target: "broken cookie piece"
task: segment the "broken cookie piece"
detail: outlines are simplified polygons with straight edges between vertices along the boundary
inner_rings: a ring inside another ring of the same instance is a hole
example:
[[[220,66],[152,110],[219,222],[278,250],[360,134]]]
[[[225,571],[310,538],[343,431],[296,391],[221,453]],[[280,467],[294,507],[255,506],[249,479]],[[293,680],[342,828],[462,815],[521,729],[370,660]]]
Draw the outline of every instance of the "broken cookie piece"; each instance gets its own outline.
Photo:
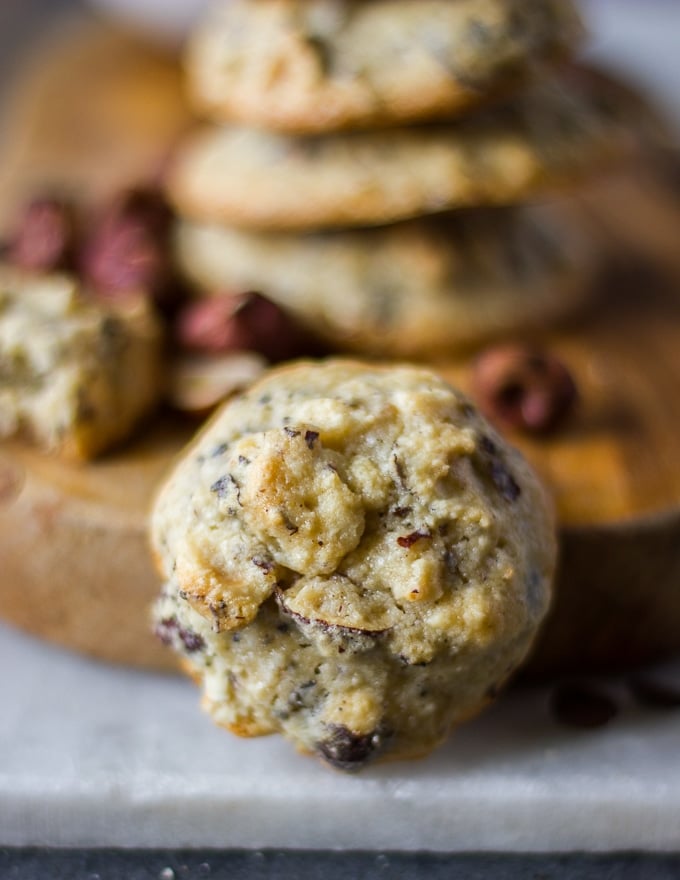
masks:
[[[156,317],[141,297],[122,307],[106,306],[88,297],[73,277],[57,274],[35,275],[0,265],[0,439],[17,434],[28,437],[48,451],[73,459],[90,459],[129,436],[138,421],[155,405],[161,393],[161,333]]]
[[[521,457],[504,442],[461,394],[427,369],[333,360],[293,364],[273,370],[222,408],[186,452],[160,492],[152,516],[152,538],[157,564],[165,582],[155,609],[156,631],[182,655],[185,665],[202,685],[205,704],[217,722],[243,736],[282,732],[300,751],[311,752],[338,769],[354,770],[374,760],[425,754],[442,741],[453,727],[477,712],[524,658],[548,606],[556,550],[551,513],[537,479]]]

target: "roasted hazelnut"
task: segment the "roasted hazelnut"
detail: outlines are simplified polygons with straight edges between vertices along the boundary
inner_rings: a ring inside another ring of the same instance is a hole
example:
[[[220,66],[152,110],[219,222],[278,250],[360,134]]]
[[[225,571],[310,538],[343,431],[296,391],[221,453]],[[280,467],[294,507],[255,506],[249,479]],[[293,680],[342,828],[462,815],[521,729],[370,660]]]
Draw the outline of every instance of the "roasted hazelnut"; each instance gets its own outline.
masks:
[[[513,428],[536,434],[548,433],[562,424],[572,411],[577,398],[577,390],[571,374],[563,363],[550,353],[517,345],[507,345],[489,349],[480,355],[473,367],[472,390],[482,412],[491,420]]]
[[[76,240],[75,212],[72,205],[61,199],[45,196],[35,198],[25,206],[18,220],[15,230],[8,243],[5,257],[11,263],[18,267],[32,271],[43,272],[58,270],[67,270],[73,268]]]
[[[261,294],[253,292],[235,293],[227,292],[187,304],[178,315],[175,333],[180,344],[187,349],[205,353],[222,353],[238,351],[256,351],[272,363],[299,355],[305,351],[306,341],[304,335],[294,321],[275,304]]]
[[[85,242],[81,256],[81,271],[84,279],[97,295],[105,299],[118,300],[145,293],[161,308],[172,306],[177,297],[178,287],[172,265],[170,242],[172,212],[160,193],[152,189],[139,188],[125,191],[94,220],[92,232]]]

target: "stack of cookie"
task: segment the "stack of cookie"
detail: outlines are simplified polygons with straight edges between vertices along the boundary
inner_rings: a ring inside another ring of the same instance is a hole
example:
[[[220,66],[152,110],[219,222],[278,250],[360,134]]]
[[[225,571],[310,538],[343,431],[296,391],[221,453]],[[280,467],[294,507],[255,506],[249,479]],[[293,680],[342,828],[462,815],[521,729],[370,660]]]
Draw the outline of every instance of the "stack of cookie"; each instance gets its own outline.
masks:
[[[608,163],[630,140],[625,114],[609,88],[571,60],[583,30],[570,0],[220,0],[193,37],[188,54],[188,75],[195,108],[213,122],[184,145],[170,176],[169,190],[183,219],[177,239],[184,271],[205,291],[257,289],[289,311],[336,349],[374,355],[430,358],[573,313],[588,294],[595,261],[593,242],[564,207],[546,203],[546,195]]]

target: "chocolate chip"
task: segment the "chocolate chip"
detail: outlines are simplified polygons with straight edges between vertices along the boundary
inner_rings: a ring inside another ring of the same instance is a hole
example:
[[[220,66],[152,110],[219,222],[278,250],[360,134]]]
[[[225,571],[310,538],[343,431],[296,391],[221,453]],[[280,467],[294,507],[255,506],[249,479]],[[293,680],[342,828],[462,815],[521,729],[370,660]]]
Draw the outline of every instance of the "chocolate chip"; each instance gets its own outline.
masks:
[[[299,436],[300,436],[300,431],[298,431],[286,426],[284,429],[285,433],[291,438],[295,438]]]
[[[296,689],[292,691],[288,698],[288,704],[293,709],[310,708],[316,700],[313,690],[316,686],[316,680],[309,680],[299,685]]]
[[[164,645],[171,645],[173,641],[173,637],[178,627],[178,620],[174,617],[164,618],[157,622],[154,628],[154,633]]]
[[[627,684],[633,696],[638,703],[648,708],[671,709],[680,708],[680,684],[674,684],[654,675],[640,673],[629,678]]]
[[[257,567],[261,569],[266,573],[270,573],[274,568],[275,566],[272,560],[261,556],[253,556],[251,562]]]
[[[294,524],[284,513],[283,515],[284,525],[291,536],[297,534],[300,528]]]
[[[498,459],[491,462],[491,477],[496,487],[504,498],[510,502],[515,502],[521,493],[521,489],[510,473]]]
[[[472,378],[473,392],[482,411],[488,418],[502,425],[534,434],[546,434],[558,428],[572,412],[577,398],[577,389],[571,374],[563,363],[550,353],[516,345],[505,345],[487,350],[475,361]]]
[[[393,454],[393,460],[398,478],[402,488],[406,488],[406,475],[405,468],[403,463],[396,454]]]
[[[326,77],[332,72],[333,66],[333,54],[332,47],[329,41],[318,35],[314,34],[305,34],[305,42],[315,54],[319,65],[320,70]]]
[[[385,745],[386,737],[384,733],[377,731],[366,734],[356,734],[343,725],[332,724],[328,726],[329,738],[316,744],[316,748],[319,754],[324,760],[335,768],[350,772],[357,771],[378,755]]]
[[[404,518],[409,515],[412,511],[412,507],[397,507],[392,510],[393,515],[399,518]]]
[[[197,633],[187,628],[182,627],[175,616],[164,618],[157,622],[154,630],[155,634],[164,644],[169,645],[175,644],[175,638],[179,639],[187,653],[194,653],[201,650],[205,647],[204,639]]]
[[[501,459],[498,447],[487,435],[481,435],[479,442],[479,446],[485,465],[493,483],[504,499],[513,503],[521,495],[521,490],[514,478]]]
[[[445,569],[451,574],[458,574],[458,562],[459,562],[457,554],[452,549],[447,549],[444,553],[443,558]]]
[[[571,727],[590,729],[602,727],[612,720],[618,712],[618,706],[609,695],[591,685],[574,682],[560,684],[553,691],[550,701],[550,708],[555,718],[564,725]]]
[[[205,643],[203,639],[199,634],[187,629],[179,627],[178,634],[182,642],[187,653],[192,653],[201,650],[205,647]]]
[[[235,479],[230,473],[217,479],[210,487],[210,491],[216,494],[218,498],[223,499],[229,495],[233,487],[237,489],[237,499],[240,504],[240,490]]]
[[[319,432],[307,430],[305,434],[305,440],[306,444],[310,450],[313,449],[315,442],[319,436]]]
[[[44,272],[73,269],[75,259],[76,237],[75,211],[71,204],[62,199],[50,197],[38,197],[29,202],[22,211],[7,247],[6,259],[14,265],[30,271]]]

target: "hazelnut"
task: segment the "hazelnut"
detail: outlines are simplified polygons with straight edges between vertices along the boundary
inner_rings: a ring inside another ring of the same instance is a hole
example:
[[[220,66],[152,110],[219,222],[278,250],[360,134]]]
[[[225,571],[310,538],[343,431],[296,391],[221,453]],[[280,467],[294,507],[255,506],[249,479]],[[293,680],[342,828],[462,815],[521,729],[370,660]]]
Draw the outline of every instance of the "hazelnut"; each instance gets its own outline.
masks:
[[[233,293],[226,292],[187,304],[179,313],[176,326],[176,335],[180,344],[186,349],[207,353],[221,353],[237,351],[255,351],[274,362],[297,356],[305,352],[306,340],[303,333],[291,318],[274,303],[260,294],[255,292]]]
[[[64,200],[47,196],[34,198],[26,205],[21,214],[14,232],[7,246],[6,259],[14,265],[27,270],[41,272],[71,269],[74,261],[76,230],[75,213],[72,206]]]
[[[178,287],[172,265],[170,242],[173,214],[161,194],[153,189],[138,188],[126,191],[111,203],[94,222],[92,232],[86,241],[81,256],[81,268],[83,277],[97,295],[105,299],[118,300],[145,293],[161,308],[172,305],[176,299]]]
[[[537,434],[547,433],[558,427],[571,413],[577,398],[577,388],[570,373],[564,364],[550,353],[517,345],[506,345],[489,349],[480,355],[473,367],[472,390],[481,410],[490,419],[510,427]]]

